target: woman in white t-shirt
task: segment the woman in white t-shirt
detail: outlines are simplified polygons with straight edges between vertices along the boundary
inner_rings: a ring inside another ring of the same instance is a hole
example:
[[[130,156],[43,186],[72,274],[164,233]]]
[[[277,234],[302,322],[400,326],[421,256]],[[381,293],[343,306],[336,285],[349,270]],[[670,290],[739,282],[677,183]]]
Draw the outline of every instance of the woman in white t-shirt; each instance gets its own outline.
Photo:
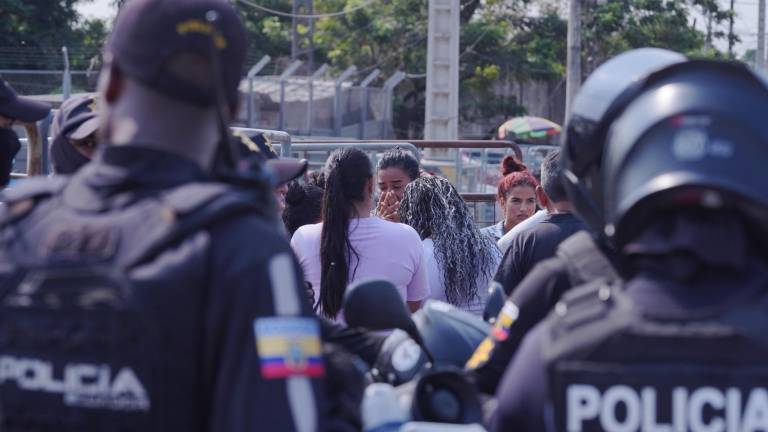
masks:
[[[373,278],[382,278],[391,281],[398,289],[412,311],[418,310],[423,300],[429,296],[423,248],[418,234],[409,226],[388,221],[372,216],[374,181],[371,163],[366,154],[359,149],[347,148],[334,151],[330,156],[325,167],[325,190],[323,198],[323,223],[302,226],[293,234],[291,244],[303,269],[305,279],[311,283],[317,298],[316,311],[326,317],[337,320],[341,319],[342,300],[347,285],[355,281]]]
[[[432,298],[445,301],[471,313],[481,315],[488,295],[488,287],[497,269],[502,256],[492,239],[478,230],[475,225],[468,207],[452,184],[444,178],[433,176],[418,178],[408,185],[400,205],[401,220],[414,228],[423,240],[428,269],[428,277]]]

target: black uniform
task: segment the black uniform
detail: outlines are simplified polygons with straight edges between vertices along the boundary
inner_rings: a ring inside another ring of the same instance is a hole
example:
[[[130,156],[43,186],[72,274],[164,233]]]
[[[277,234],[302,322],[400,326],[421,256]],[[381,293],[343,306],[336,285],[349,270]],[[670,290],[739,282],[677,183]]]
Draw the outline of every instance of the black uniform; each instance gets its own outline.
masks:
[[[494,280],[501,283],[509,296],[523,279],[534,267],[538,263],[554,255],[557,247],[562,241],[578,231],[585,229],[583,223],[572,213],[549,214],[544,220],[529,229],[519,233],[505,253]]]
[[[751,389],[767,383],[768,338],[755,336],[752,329],[768,324],[768,316],[761,311],[768,300],[768,265],[764,259],[747,255],[745,234],[739,226],[726,218],[714,218],[722,228],[715,230],[688,218],[686,233],[678,232],[675,250],[691,250],[689,259],[643,259],[639,275],[625,284],[597,281],[566,293],[558,311],[531,331],[523,343],[499,386],[499,406],[492,430],[542,431],[555,424],[554,430],[612,430],[605,425],[624,422],[616,407],[599,416],[578,404],[566,406],[570,396],[572,403],[589,404],[596,394],[603,404],[611,384],[626,384],[625,392],[633,401],[635,392],[644,411],[637,420],[649,431],[646,418],[652,418],[657,425],[676,424],[674,416],[689,416],[668,399],[674,390],[670,386],[685,387],[691,395],[698,389],[711,387],[711,393],[726,392],[729,386],[740,389],[743,399],[737,402],[739,411],[745,409]],[[670,235],[669,227],[659,227],[630,246],[634,249],[661,250],[657,235]],[[755,367],[752,375],[738,377],[734,364]],[[713,404],[714,418],[731,416],[730,411]],[[644,388],[653,389],[654,399],[642,394]],[[722,245],[718,250],[711,250],[714,238]],[[708,410],[707,404],[689,409]],[[694,257],[694,250],[710,250]],[[749,383],[748,387],[739,387],[741,382]],[[705,430],[688,425],[690,430]]]
[[[480,390],[485,393],[494,394],[504,372],[514,356],[524,337],[533,327],[544,319],[567,290],[597,278],[603,278],[608,281],[619,279],[613,265],[608,259],[604,250],[598,247],[590,235],[585,231],[580,231],[567,239],[560,244],[554,257],[545,260],[536,265],[517,287],[508,299],[489,336],[483,341],[467,364]]]
[[[584,219],[611,243],[632,277],[625,282],[593,281],[566,293],[548,318],[527,336],[498,389],[499,405],[491,430],[624,431],[636,430],[695,431],[754,431],[768,429],[768,341],[764,330],[768,324],[768,254],[768,194],[766,172],[747,168],[768,163],[768,134],[759,113],[768,109],[768,85],[745,67],[728,63],[686,60],[678,54],[656,49],[645,49],[626,53],[603,64],[587,82],[577,98],[564,145],[570,163],[566,174],[576,208],[588,215]]]
[[[89,345],[103,339],[105,353],[91,346],[79,347],[71,336],[56,337],[58,329],[46,327],[45,320],[61,311],[49,304],[46,315],[28,320],[39,325],[14,330],[8,319],[0,322],[1,333],[8,338],[11,331],[25,331],[31,341],[50,336],[48,353],[39,346],[3,339],[0,363],[24,369],[26,360],[51,365],[25,377],[8,373],[2,377],[4,426],[13,429],[12,424],[58,429],[98,430],[107,421],[121,422],[127,430],[299,430],[302,422],[314,423],[320,415],[320,348],[318,323],[304,299],[301,272],[286,240],[251,209],[240,204],[251,198],[209,182],[198,166],[182,158],[154,150],[126,147],[107,147],[101,157],[69,180],[55,179],[25,183],[8,193],[1,261],[29,269],[56,262],[69,269],[85,262],[106,269],[119,269],[163,229],[162,221],[179,226],[200,226],[181,235],[167,238],[128,271],[123,302],[108,306],[118,314],[128,308],[139,329],[153,336],[141,340],[137,359],[130,334],[104,333],[100,319],[78,321],[73,315],[60,318],[63,325],[93,325],[81,336]],[[119,387],[120,372],[132,378],[119,395],[87,389],[91,373],[72,378],[74,364],[105,365],[112,373],[112,388]],[[6,291],[4,313],[23,314]],[[190,208],[195,198],[212,192],[211,200],[198,208]],[[291,340],[305,344],[305,351],[286,351]],[[61,373],[72,389],[59,389],[56,383]],[[2,284],[8,284],[15,273],[5,269]],[[217,215],[209,223],[201,222],[210,215]]]

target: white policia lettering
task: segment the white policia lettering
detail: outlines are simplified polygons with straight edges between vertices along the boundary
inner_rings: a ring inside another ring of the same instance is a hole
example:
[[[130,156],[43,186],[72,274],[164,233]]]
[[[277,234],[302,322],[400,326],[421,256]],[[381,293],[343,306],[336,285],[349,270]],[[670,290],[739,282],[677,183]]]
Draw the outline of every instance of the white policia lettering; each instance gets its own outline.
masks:
[[[768,392],[763,388],[752,388],[748,394],[743,394],[741,389],[729,388],[725,391],[712,387],[702,387],[691,390],[681,387],[674,387],[671,396],[671,423],[659,423],[657,415],[657,390],[652,387],[645,387],[639,392],[631,387],[623,385],[611,386],[601,393],[595,386],[584,384],[571,384],[566,389],[566,426],[568,432],[579,432],[584,430],[584,423],[597,420],[602,430],[609,432],[686,432],[745,432],[768,431]],[[709,417],[705,417],[704,412],[713,414]],[[619,406],[622,414],[618,414]]]
[[[34,358],[24,358],[9,356],[0,356],[0,385],[15,383],[21,390],[63,394],[63,402],[65,406],[106,409],[120,411],[149,411],[150,403],[148,394],[132,369],[124,366],[114,376],[109,365],[99,364],[77,363],[66,364],[61,372],[61,379],[54,376],[54,367],[52,363]]]

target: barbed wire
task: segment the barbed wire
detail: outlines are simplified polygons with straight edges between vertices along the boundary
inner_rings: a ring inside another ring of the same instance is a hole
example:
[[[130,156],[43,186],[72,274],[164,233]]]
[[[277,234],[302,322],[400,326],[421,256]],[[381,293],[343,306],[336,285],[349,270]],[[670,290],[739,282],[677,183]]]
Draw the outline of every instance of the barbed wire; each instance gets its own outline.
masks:
[[[369,6],[379,0],[369,0],[357,6],[341,11],[329,13],[315,14],[294,14],[273,9],[260,5],[248,0],[237,0],[241,3],[255,8],[271,14],[285,17],[294,18],[317,19],[335,17],[345,15]]]

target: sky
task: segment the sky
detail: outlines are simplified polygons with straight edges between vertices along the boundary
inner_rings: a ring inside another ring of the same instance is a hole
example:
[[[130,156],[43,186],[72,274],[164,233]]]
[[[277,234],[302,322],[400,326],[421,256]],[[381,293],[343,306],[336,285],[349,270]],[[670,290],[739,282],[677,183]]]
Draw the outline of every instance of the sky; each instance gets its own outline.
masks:
[[[746,50],[755,48],[757,43],[757,18],[758,0],[734,0],[737,14],[734,27],[735,33],[740,36],[742,41],[734,47],[739,55],[743,54]],[[112,5],[112,0],[94,0],[89,2],[83,2],[78,4],[77,8],[86,18],[95,18],[110,19],[114,17],[115,9]],[[704,30],[706,25],[704,18],[700,15],[694,14],[696,21],[697,27]],[[724,51],[727,50],[727,41],[724,40],[717,43],[718,48]],[[730,5],[730,0],[718,0],[723,8],[728,8]],[[726,24],[722,30],[727,32],[728,28]],[[320,2],[323,0],[315,0]]]
[[[112,6],[113,0],[94,0],[89,2],[83,2],[77,3],[76,9],[86,18],[112,19],[115,14],[115,8]]]

